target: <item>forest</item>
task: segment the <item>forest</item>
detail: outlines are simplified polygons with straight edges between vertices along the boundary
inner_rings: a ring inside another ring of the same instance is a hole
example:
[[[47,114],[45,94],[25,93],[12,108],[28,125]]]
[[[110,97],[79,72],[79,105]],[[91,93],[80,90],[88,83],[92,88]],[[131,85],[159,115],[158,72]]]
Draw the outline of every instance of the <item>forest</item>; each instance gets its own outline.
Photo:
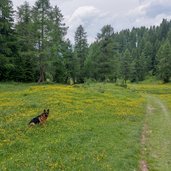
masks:
[[[51,82],[68,84],[75,83],[83,83],[89,80],[100,82],[116,82],[121,79],[125,85],[127,81],[134,82],[139,82],[144,80],[149,77],[154,77],[165,83],[169,82],[171,77],[171,22],[164,18],[159,26],[152,26],[148,28],[144,26],[139,28],[126,29],[118,32],[110,25],[104,25],[97,35],[94,42],[88,45],[87,34],[84,26],[80,25],[75,31],[74,44],[66,38],[68,27],[64,22],[64,18],[58,6],[51,6],[49,0],[37,0],[34,6],[30,6],[28,2],[26,2],[17,8],[17,11],[14,11],[12,1],[8,0],[0,1],[0,81],[3,82],[13,81],[18,82]]]

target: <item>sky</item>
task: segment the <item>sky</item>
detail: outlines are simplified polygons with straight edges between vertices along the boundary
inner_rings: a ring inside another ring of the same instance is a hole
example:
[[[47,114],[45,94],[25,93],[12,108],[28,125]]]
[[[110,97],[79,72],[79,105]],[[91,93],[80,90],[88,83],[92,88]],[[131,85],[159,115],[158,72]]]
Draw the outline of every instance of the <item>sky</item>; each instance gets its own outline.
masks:
[[[154,25],[159,25],[164,17],[169,20],[171,19],[171,0],[50,0],[51,5],[53,6],[57,5],[61,11],[64,16],[64,21],[69,28],[67,36],[73,43],[74,39],[74,35],[77,28],[81,23],[87,33],[88,41],[90,43],[94,41],[96,37],[97,33],[99,33],[101,29],[104,25],[109,24],[113,27],[115,32],[119,31],[123,29],[130,29],[133,27],[139,27],[144,26],[148,27]],[[26,0],[12,0],[15,9],[22,4]],[[31,6],[35,4],[35,0],[27,0]]]

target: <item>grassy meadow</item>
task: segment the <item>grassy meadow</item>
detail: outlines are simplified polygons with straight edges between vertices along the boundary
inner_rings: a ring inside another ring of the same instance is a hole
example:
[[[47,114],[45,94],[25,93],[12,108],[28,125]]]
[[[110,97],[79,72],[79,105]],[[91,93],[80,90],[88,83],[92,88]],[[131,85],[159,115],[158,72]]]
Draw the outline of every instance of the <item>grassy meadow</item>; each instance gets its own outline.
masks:
[[[87,85],[75,85],[71,86],[63,85],[48,85],[4,83],[0,85],[0,170],[57,170],[97,170],[128,171],[139,170],[139,162],[141,159],[141,136],[146,113],[147,97],[151,85],[129,85],[127,89],[111,84],[99,83]],[[41,113],[43,109],[50,109],[50,114],[47,122],[43,125],[39,125],[29,128],[28,123],[31,119]],[[161,93],[157,95],[169,105],[171,101],[170,95],[162,93],[163,89],[159,85],[156,89],[157,93],[161,88]],[[169,91],[171,90],[169,85]]]
[[[147,98],[147,109],[145,117],[146,131],[146,141],[144,147],[144,158],[147,162],[148,166],[148,169],[151,171],[155,170],[156,171],[170,171],[171,169],[171,128],[171,84],[160,84],[156,85],[152,84],[142,84],[138,85],[131,85],[130,88],[139,92],[143,92],[143,93]]]

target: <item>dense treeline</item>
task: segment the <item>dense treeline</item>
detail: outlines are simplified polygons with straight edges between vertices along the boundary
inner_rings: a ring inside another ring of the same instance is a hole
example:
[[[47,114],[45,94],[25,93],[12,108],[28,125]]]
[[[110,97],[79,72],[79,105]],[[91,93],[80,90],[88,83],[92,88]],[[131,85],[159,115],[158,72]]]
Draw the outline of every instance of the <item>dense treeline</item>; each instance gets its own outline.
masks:
[[[34,6],[32,7],[26,2],[18,8],[16,12],[13,11],[11,0],[0,1],[0,81],[36,82],[41,82],[48,81],[62,83],[82,83],[89,79],[100,81],[116,82],[119,78],[125,84],[127,80],[134,82],[142,81],[148,76],[155,76],[165,82],[169,82],[171,77],[171,22],[164,19],[159,26],[135,28],[115,32],[111,25],[105,25],[97,35],[96,40],[89,46],[87,42],[87,35],[83,27],[80,24],[75,33],[75,42],[73,46],[70,41],[65,39],[68,29],[63,22],[63,16],[57,6],[53,7],[50,5],[49,0],[37,0]]]

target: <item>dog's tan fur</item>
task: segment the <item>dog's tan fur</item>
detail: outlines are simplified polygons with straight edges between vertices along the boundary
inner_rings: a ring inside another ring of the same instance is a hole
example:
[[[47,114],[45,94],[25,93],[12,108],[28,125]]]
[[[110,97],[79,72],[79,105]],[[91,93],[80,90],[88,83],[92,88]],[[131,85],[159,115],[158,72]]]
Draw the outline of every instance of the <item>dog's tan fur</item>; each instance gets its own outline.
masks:
[[[43,111],[43,113],[34,118],[29,122],[29,126],[34,126],[36,124],[44,124],[48,117],[49,113],[49,108],[46,112],[46,110]]]

